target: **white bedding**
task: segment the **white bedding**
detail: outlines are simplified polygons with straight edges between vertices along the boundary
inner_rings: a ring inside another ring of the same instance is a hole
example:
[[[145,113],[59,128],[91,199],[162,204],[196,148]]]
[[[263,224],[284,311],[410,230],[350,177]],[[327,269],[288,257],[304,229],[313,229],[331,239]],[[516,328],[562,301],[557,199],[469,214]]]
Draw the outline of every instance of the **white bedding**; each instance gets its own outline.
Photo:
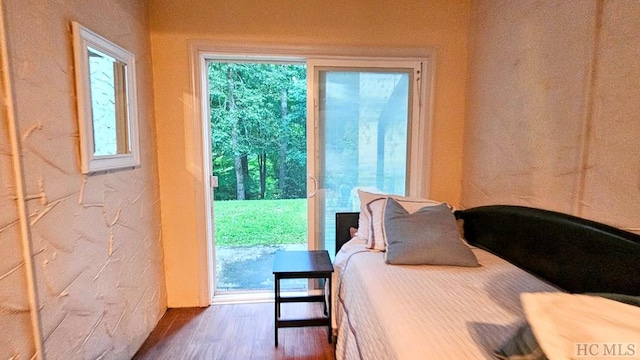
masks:
[[[578,294],[554,293],[537,293],[535,294],[523,294],[521,298],[526,317],[540,346],[548,359],[560,359],[565,360],[582,357],[603,358],[605,353],[612,355],[629,355],[624,357],[630,359],[635,359],[637,345],[640,341],[640,307],[635,306],[601,297]],[[589,350],[587,354],[587,343]]]
[[[354,239],[345,245],[337,255],[334,264],[335,271],[334,276],[335,325],[338,335],[336,354],[337,360],[346,359],[492,359],[491,351],[499,346],[525,321],[519,295],[524,292],[541,292],[558,291],[554,287],[539,280],[524,271],[485,251],[478,249],[473,250],[481,266],[476,268],[445,266],[408,266],[388,265],[384,263],[383,253],[367,251],[361,241]]]

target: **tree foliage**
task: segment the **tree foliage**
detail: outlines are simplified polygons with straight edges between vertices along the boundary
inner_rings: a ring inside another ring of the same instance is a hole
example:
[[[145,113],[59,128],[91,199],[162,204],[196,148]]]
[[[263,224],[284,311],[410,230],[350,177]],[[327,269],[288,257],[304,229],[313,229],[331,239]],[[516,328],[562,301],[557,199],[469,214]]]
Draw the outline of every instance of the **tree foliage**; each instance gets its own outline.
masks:
[[[220,62],[211,62],[208,69],[211,119],[213,172],[219,179],[219,186],[214,193],[216,200],[243,199],[306,198],[306,66],[298,64],[236,63]]]

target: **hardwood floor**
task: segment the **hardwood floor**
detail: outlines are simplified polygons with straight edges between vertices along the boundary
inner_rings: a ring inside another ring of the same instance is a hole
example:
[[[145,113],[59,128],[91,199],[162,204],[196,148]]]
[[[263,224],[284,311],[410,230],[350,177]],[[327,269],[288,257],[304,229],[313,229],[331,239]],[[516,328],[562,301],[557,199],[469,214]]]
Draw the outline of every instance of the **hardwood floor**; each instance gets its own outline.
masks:
[[[327,343],[327,327],[279,328],[279,347],[274,347],[274,302],[261,303],[222,305],[213,305],[207,308],[185,308],[169,309],[134,357],[134,359],[180,359],[269,360],[274,359],[335,360],[333,344]],[[321,304],[293,303],[282,305],[282,316],[286,319],[321,316],[322,310]]]

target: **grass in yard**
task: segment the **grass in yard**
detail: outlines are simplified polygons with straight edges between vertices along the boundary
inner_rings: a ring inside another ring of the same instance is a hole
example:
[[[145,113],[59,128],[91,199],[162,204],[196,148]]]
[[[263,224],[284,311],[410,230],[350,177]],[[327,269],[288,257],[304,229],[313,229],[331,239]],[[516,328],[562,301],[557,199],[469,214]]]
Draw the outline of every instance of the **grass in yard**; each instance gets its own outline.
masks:
[[[215,237],[217,246],[250,246],[306,243],[307,227],[307,199],[284,199],[282,200],[229,200],[225,201],[215,200],[214,207]]]

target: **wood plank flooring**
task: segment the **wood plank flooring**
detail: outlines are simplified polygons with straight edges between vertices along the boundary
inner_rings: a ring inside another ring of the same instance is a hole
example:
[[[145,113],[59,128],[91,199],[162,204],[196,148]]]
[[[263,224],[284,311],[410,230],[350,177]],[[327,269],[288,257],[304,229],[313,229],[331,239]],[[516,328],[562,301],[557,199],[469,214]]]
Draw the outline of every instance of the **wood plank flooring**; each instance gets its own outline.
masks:
[[[279,347],[274,347],[274,302],[261,303],[222,305],[213,305],[207,308],[177,308],[168,310],[133,359],[183,359],[232,360],[236,359],[249,360],[277,360],[290,359],[313,360],[335,360],[334,345],[327,342],[327,327],[279,328]],[[282,305],[282,315],[284,319],[292,319],[321,316],[322,312],[322,304],[293,303]]]

